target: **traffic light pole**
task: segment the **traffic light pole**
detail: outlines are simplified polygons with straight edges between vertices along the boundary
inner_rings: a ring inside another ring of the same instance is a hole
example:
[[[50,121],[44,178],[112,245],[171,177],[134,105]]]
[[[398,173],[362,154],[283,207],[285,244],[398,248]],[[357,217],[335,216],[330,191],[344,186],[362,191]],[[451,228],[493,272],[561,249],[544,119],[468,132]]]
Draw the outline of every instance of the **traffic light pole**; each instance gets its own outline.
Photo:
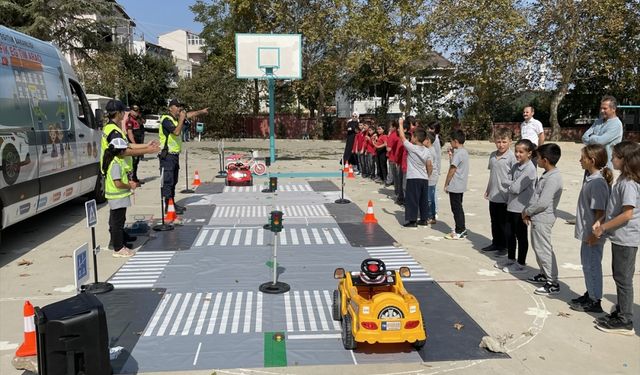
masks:
[[[264,293],[271,294],[279,294],[284,293],[290,290],[290,286],[287,284],[277,280],[278,265],[277,260],[277,254],[278,234],[282,229],[282,219],[283,213],[280,211],[272,211],[270,214],[270,218],[269,229],[274,233],[273,248],[273,259],[272,263],[273,269],[273,280],[269,282],[264,283],[259,286],[259,290]]]

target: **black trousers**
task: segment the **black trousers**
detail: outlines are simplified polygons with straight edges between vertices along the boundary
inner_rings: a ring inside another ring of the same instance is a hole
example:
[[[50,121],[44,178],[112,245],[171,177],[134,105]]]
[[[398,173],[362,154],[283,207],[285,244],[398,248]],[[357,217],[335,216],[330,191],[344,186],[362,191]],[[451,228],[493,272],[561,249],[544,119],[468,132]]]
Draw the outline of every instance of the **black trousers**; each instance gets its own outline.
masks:
[[[405,198],[403,182],[404,174],[402,167],[400,163],[398,163],[396,169],[397,173],[394,177],[394,188],[396,196],[397,201],[402,202],[404,202]]]
[[[384,181],[386,181],[387,176],[388,172],[387,165],[387,161],[386,150],[383,151],[376,154],[377,159],[378,173],[378,177]]]
[[[138,166],[143,157],[144,156],[134,156],[133,158],[132,156],[133,162],[132,178],[134,181],[138,181],[138,177],[137,172],[138,170]],[[136,143],[139,144],[143,144],[144,142],[144,133],[136,132],[134,130],[134,138]]]
[[[405,219],[407,222],[416,221],[419,213],[420,220],[427,220],[429,215],[428,212],[428,180],[422,179],[407,179],[405,201]]]
[[[448,194],[450,199],[450,204],[452,212],[454,217],[455,225],[455,232],[459,234],[466,230],[465,219],[463,205],[463,193],[453,193],[449,192]]]
[[[491,222],[492,244],[499,249],[507,249],[507,232],[508,218],[507,203],[499,203],[489,201],[489,209]]]
[[[507,240],[508,256],[509,259],[516,259],[516,243],[518,252],[517,257],[517,261],[523,266],[526,262],[526,258],[528,250],[528,230],[527,226],[522,219],[521,213],[508,212]]]
[[[111,209],[109,217],[109,230],[111,238],[111,242],[115,251],[120,250],[124,245],[124,226],[126,219],[126,207],[116,209]]]
[[[160,159],[160,170],[164,169],[164,176],[162,190],[162,195],[165,200],[175,197],[175,187],[178,181],[179,167],[179,154],[168,154],[165,159]]]

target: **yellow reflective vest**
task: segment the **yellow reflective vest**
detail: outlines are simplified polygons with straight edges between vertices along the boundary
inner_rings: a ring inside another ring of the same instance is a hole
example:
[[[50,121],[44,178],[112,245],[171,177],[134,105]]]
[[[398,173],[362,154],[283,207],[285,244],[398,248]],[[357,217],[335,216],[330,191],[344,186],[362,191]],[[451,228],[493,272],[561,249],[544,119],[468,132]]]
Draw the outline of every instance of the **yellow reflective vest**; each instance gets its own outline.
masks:
[[[121,128],[113,122],[108,122],[103,128],[101,143],[100,164],[100,168],[102,172],[102,161],[104,156],[104,152],[109,146],[108,136],[115,130],[120,133],[123,139],[127,141],[127,136]],[[128,170],[133,170],[133,158],[130,156],[125,156],[124,158],[127,164],[130,169]]]
[[[169,119],[173,124],[176,128],[178,125],[178,120],[169,114],[164,114],[160,119],[160,128],[159,132],[160,146],[162,150],[165,146],[165,142],[167,143],[168,151],[171,153],[179,153],[181,150],[182,141],[180,135],[176,135],[173,133],[169,133],[167,142],[167,137],[164,133],[164,129],[162,125],[165,119]]]
[[[106,199],[111,200],[126,198],[132,194],[131,189],[127,188],[120,189],[115,185],[115,181],[111,175],[112,166],[117,163],[120,167],[121,171],[121,177],[120,179],[123,184],[128,184],[128,173],[131,169],[127,166],[126,162],[123,158],[119,157],[115,157],[109,166],[107,172],[105,182],[105,195]]]

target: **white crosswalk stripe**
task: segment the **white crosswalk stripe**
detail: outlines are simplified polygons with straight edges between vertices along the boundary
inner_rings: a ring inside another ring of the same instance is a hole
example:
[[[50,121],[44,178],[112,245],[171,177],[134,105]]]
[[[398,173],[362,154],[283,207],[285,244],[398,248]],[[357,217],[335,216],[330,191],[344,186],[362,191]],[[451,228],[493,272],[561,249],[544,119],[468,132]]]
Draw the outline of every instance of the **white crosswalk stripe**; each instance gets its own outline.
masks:
[[[194,247],[213,246],[262,246],[272,243],[273,233],[262,228],[249,227],[239,228],[217,228],[205,227],[201,231],[193,245]],[[347,240],[343,233],[336,227],[323,228],[293,227],[286,227],[278,235],[278,244],[283,246],[312,245],[344,245],[348,244]]]
[[[397,269],[402,266],[406,266],[410,268],[411,272],[411,277],[407,278],[403,278],[403,282],[429,281],[433,281],[433,279],[425,269],[408,253],[404,249],[391,246],[386,247],[366,247],[365,249],[369,254],[370,257],[380,259],[384,262],[388,269]]]
[[[134,288],[152,288],[175,253],[172,251],[160,251],[158,252],[139,252],[128,260],[108,281],[117,289]]]
[[[216,206],[211,218],[267,218],[271,210],[278,210],[283,212],[285,218],[298,218],[321,217],[331,217],[330,213],[322,203],[315,205],[276,205],[275,207],[262,205],[225,206],[221,205]]]
[[[339,331],[340,327],[339,322],[333,320],[331,311],[332,307],[332,299],[331,294],[334,291],[324,290],[305,290],[301,291],[291,291],[284,294],[285,318],[287,332],[300,332]]]
[[[260,185],[246,186],[225,186],[223,191],[226,193],[258,193],[269,187],[265,184],[258,184]],[[308,183],[291,183],[287,184],[278,185],[278,192],[309,192],[314,191]]]
[[[144,336],[202,335],[250,333],[262,333],[262,306],[263,300],[261,292],[247,291],[245,292],[172,293],[165,294],[144,332]]]

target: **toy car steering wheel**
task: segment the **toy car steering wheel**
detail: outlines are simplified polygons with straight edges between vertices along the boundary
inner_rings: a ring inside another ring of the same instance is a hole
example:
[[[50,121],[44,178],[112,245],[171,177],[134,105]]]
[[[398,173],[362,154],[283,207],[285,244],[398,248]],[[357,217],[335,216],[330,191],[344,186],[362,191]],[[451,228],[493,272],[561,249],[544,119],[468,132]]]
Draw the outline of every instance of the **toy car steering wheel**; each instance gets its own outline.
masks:
[[[366,258],[361,264],[361,272],[369,278],[369,279],[374,280],[386,274],[386,267],[383,261],[379,259],[371,258]]]

